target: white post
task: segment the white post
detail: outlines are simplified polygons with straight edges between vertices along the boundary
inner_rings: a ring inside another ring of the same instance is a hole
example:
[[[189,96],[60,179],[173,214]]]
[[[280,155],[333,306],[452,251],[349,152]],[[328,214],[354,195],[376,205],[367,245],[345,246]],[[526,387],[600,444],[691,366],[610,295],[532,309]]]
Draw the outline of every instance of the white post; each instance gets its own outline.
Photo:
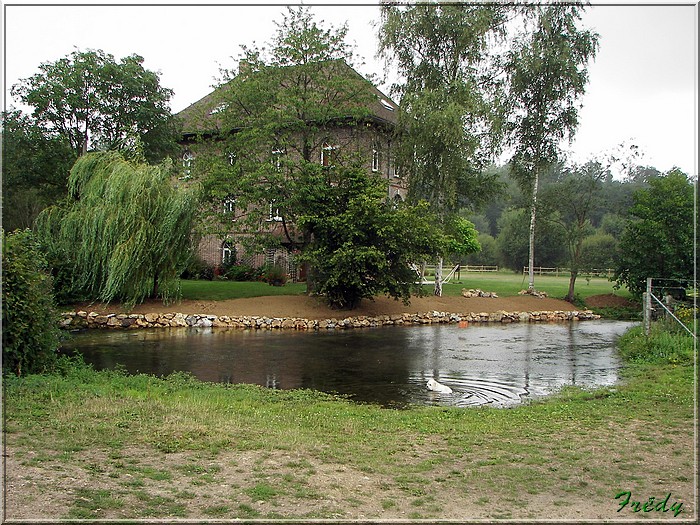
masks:
[[[647,291],[643,293],[643,304],[644,312],[643,310],[644,328],[645,334],[648,336],[650,332],[651,318],[651,314],[652,300],[651,302],[652,279],[647,277]]]

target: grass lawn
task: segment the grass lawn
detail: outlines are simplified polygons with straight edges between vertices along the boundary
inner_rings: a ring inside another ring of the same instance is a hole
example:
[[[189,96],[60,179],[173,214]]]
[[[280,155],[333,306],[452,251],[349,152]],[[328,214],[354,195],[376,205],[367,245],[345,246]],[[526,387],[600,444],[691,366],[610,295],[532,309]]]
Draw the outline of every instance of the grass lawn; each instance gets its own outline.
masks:
[[[82,365],[64,365],[60,373],[5,379],[5,427],[7,448],[6,516],[31,518],[104,519],[178,518],[201,519],[377,519],[535,519],[638,519],[631,504],[622,508],[617,495],[629,490],[633,501],[661,500],[670,493],[669,507],[675,503],[679,519],[695,517],[693,491],[695,471],[693,344],[688,336],[646,339],[639,330],[625,337],[627,367],[621,384],[593,391],[567,388],[556,397],[511,409],[464,409],[435,407],[395,410],[359,404],[310,390],[282,391],[247,385],[204,384],[180,373],[167,378],[94,371]],[[653,511],[643,516],[652,519],[673,518],[674,512]]]
[[[305,293],[306,289],[306,283],[289,283],[283,286],[271,286],[266,283],[262,282],[211,281],[203,280],[181,280],[180,284],[183,299],[200,300],[221,300],[279,295],[300,295]]]
[[[182,299],[203,300],[219,300],[276,295],[300,295],[305,293],[306,287],[305,283],[289,283],[284,286],[276,287],[260,282],[210,281],[181,280]],[[496,293],[504,297],[517,295],[519,291],[527,288],[527,277],[512,272],[478,273],[462,272],[460,280],[455,279],[443,286],[443,294],[458,296],[463,288],[473,288]],[[627,290],[614,290],[613,283],[604,278],[578,278],[576,285],[576,293],[583,299],[592,295],[608,294],[613,293],[625,297],[631,297]],[[553,298],[562,298],[568,293],[569,277],[543,276],[536,276],[535,283],[536,290],[545,291]],[[430,294],[433,286],[424,286],[425,291]]]

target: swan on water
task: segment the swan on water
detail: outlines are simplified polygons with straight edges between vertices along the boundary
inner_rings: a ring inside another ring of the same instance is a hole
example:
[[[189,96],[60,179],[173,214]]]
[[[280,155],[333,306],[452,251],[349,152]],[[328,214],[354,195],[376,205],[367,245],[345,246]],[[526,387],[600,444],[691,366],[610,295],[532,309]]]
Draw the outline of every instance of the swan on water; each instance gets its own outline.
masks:
[[[450,387],[442,384],[436,381],[436,380],[432,378],[428,380],[426,387],[430,390],[440,393],[450,394],[454,392]]]

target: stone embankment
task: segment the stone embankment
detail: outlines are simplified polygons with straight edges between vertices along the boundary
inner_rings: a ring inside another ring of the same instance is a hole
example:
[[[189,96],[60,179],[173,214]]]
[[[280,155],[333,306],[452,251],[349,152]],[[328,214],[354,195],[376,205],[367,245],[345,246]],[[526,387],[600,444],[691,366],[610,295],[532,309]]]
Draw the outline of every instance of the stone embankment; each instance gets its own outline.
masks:
[[[209,314],[158,313],[134,314],[101,314],[85,311],[62,313],[61,327],[67,329],[99,328],[124,329],[167,327],[220,327],[244,329],[283,329],[308,330],[341,329],[398,325],[455,324],[459,323],[463,326],[473,323],[559,322],[597,319],[601,317],[588,310],[583,311],[544,311],[524,312],[464,313],[460,314],[444,312],[410,313],[372,317],[361,316],[338,319],[313,320],[298,318],[275,318],[256,316],[220,316]]]

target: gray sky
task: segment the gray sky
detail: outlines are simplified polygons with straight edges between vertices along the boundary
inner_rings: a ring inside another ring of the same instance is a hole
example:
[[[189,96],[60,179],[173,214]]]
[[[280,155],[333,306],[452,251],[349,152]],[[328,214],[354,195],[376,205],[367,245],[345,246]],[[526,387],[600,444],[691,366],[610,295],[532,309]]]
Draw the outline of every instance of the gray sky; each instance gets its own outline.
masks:
[[[640,162],[665,171],[676,165],[689,174],[697,175],[697,79],[698,73],[697,36],[698,6],[646,5],[607,6],[594,2],[585,14],[582,25],[600,33],[600,49],[589,69],[590,81],[580,114],[580,127],[573,144],[566,147],[574,161],[583,162],[593,156],[609,152],[622,142],[638,144],[645,155]],[[7,108],[13,103],[8,90],[14,83],[35,73],[40,63],[60,59],[74,50],[102,49],[118,58],[134,53],[144,56],[146,69],[161,72],[161,84],[176,91],[171,103],[172,112],[178,112],[210,92],[220,66],[231,68],[242,44],[265,44],[275,32],[275,22],[286,8],[282,5],[222,5],[210,6],[154,5],[106,6],[104,2],[69,6],[28,0],[20,5],[4,2],[4,95]],[[348,21],[350,39],[366,62],[359,72],[384,78],[383,63],[374,58],[376,50],[375,24],[380,18],[376,0],[366,0],[363,6],[356,0],[340,5],[311,7],[316,17],[336,26]],[[388,93],[388,85],[379,86]]]

